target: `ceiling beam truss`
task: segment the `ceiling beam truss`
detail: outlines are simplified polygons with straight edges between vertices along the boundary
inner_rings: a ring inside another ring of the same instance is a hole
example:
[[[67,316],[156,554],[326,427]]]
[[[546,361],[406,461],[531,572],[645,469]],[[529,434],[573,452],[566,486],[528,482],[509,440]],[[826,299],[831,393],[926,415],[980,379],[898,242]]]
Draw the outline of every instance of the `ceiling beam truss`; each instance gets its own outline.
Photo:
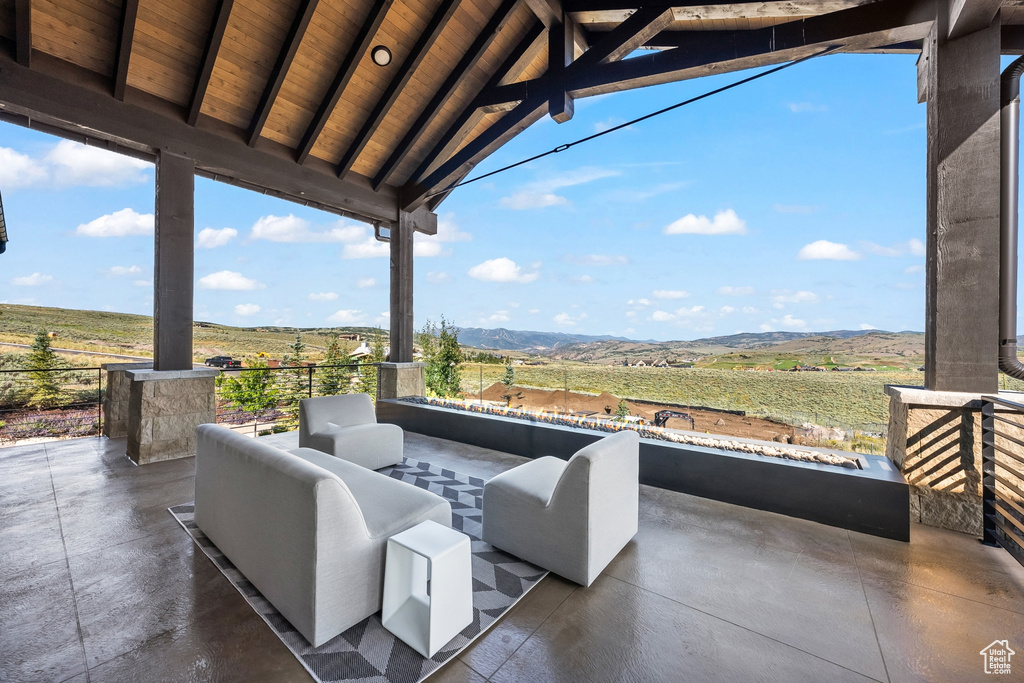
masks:
[[[219,51],[224,37],[234,0],[220,0],[216,12],[214,25],[211,29],[198,74],[194,86],[187,117],[188,124],[192,126],[196,125],[209,85]]]
[[[113,83],[113,96],[119,100],[124,100],[131,57],[139,5],[139,0],[125,0],[123,8],[115,64],[115,71]]]

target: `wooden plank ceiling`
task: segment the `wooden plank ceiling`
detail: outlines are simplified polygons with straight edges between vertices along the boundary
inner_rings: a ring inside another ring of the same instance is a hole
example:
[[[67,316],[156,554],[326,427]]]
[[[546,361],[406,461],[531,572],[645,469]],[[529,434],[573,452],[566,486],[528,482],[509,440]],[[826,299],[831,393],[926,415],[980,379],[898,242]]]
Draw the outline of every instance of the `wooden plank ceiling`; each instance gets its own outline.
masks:
[[[53,72],[57,62],[94,74],[109,85],[109,95],[260,149],[287,150],[295,163],[332,170],[339,178],[399,197],[399,208],[435,207],[446,195],[443,190],[518,132],[548,112],[558,120],[571,119],[573,98],[789,60],[831,47],[854,51],[916,50],[935,13],[931,0],[733,0],[727,3],[687,0],[0,0],[0,49],[20,65]],[[378,44],[389,48],[393,60],[384,68],[373,63],[369,51]]]

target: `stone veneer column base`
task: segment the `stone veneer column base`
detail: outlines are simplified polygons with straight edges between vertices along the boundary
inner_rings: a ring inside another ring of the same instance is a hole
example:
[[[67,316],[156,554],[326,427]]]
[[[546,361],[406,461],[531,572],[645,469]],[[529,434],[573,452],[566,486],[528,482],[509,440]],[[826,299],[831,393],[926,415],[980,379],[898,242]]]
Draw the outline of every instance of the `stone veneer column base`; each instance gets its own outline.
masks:
[[[127,427],[127,455],[138,464],[195,456],[195,429],[200,424],[215,422],[215,379],[220,371],[213,369],[174,371],[134,370],[124,371],[130,385]]]
[[[416,396],[425,396],[425,363],[414,362],[408,363],[392,363],[387,362],[379,364],[378,390],[377,399],[389,399]]]
[[[922,387],[889,386],[885,390],[890,397],[889,425],[886,455],[904,475],[910,487],[911,521],[977,535],[982,534],[981,471],[982,465],[981,394],[927,390]],[[999,396],[1021,402],[1022,396],[1015,392],[1000,392]],[[1008,442],[1005,447],[1011,447],[1024,457],[1024,449]]]
[[[149,363],[126,363],[104,364],[100,367],[107,372],[106,388],[103,400],[103,425],[102,434],[108,438],[122,438],[126,436],[128,431],[128,408],[131,383],[124,373],[129,370],[152,369],[153,363]]]

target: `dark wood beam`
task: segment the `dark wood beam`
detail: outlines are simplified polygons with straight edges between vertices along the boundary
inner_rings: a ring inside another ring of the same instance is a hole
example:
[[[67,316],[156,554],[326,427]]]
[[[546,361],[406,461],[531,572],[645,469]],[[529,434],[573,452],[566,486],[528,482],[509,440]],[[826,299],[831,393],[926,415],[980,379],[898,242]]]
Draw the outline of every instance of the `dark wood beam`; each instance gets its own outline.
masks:
[[[1002,4],[1002,0],[949,0],[949,21],[948,38],[953,39],[988,27],[996,16]]]
[[[511,15],[523,0],[503,0],[487,24],[406,133],[372,181],[375,189],[388,182],[395,170],[404,160],[411,149],[419,140],[427,126],[488,50]]]
[[[607,33],[591,33],[592,46],[575,62],[574,70],[586,69],[596,65],[621,60],[638,48],[671,24],[673,15],[672,10],[656,7],[646,7],[637,10],[619,25]]]
[[[14,6],[15,24],[15,52],[17,61],[21,66],[31,67],[32,42],[31,0],[15,0]]]
[[[516,77],[540,52],[546,44],[544,25],[538,20],[529,29],[481,91],[487,91],[508,79]],[[410,177],[410,181],[414,182],[426,174],[438,159],[443,158],[452,152],[458,140],[462,139],[481,117],[478,105],[469,104],[448,128]]]
[[[549,25],[548,36],[548,67],[546,73],[551,84],[550,96],[548,100],[548,113],[556,122],[561,123],[571,120],[574,114],[574,100],[566,88],[566,68],[573,62],[575,45],[574,34],[576,25],[570,16],[564,15]]]
[[[187,117],[187,123],[193,127],[198,119],[227,25],[234,0],[219,0],[216,12],[214,25],[211,29],[198,74],[194,86]]]
[[[346,55],[333,81],[302,138],[297,151],[297,160],[300,164],[305,162],[328,120],[340,100],[356,69],[362,56],[366,54],[384,18],[392,4],[393,0],[376,0],[369,13],[362,23],[358,34],[349,51]]]
[[[124,0],[115,67],[113,94],[119,101],[124,99],[131,56],[139,4],[139,0]]]
[[[367,119],[341,158],[337,166],[337,175],[343,176],[350,171],[353,165],[419,66],[439,37],[458,7],[461,0],[442,0],[441,6],[437,9],[411,51],[402,64]]]
[[[563,12],[560,0],[525,0],[527,4],[536,17],[540,20],[544,27],[550,29],[553,24],[561,21],[561,17]]]
[[[261,96],[248,130],[248,145],[254,146],[259,138],[296,54],[318,4],[319,0],[302,0],[266,86]]]
[[[561,0],[565,13],[593,13],[637,9],[641,7],[656,8],[680,8],[679,14],[685,15],[688,9],[692,9],[702,17],[713,18],[724,18],[718,15],[738,17],[751,14],[751,11],[743,6],[757,5],[757,16],[777,17],[796,16],[808,16],[843,10],[862,4],[862,0],[730,0],[726,2],[711,0]]]
[[[1001,25],[1001,52],[1005,55],[1020,55],[1024,54],[1024,25]]]
[[[421,182],[414,185],[403,188],[400,199],[403,210],[412,211],[423,205],[434,191],[444,190],[458,178],[464,175],[483,159],[527,128],[539,119],[548,111],[548,97],[534,96],[522,102],[475,138]]]
[[[130,104],[111,98],[109,77],[73,66],[42,53],[35,53],[32,70],[18,65],[13,58],[0,51],[0,118],[9,123],[46,130],[46,132],[152,160],[161,148],[195,159],[197,174],[342,215],[368,221],[377,220],[389,224],[398,220],[397,191],[389,186],[375,193],[366,179],[351,173],[347,179],[338,179],[328,163],[296,165],[291,148],[264,139],[256,150],[247,146],[241,131],[230,127],[216,128],[213,119],[199,127],[188,126],[178,110],[145,93],[133,91]]]
[[[642,87],[714,73],[720,73],[788,61],[833,46],[845,46],[852,51],[922,39],[934,18],[934,5],[929,2],[909,4],[900,0],[882,0],[868,5],[761,29],[740,31],[664,31],[649,40],[649,44],[675,48],[625,60],[601,64],[588,68],[578,68],[576,63],[567,69],[565,86],[576,98]],[[558,87],[546,75],[534,80],[499,86],[489,90],[481,99],[482,106],[497,106],[522,101],[539,93],[557,91]]]

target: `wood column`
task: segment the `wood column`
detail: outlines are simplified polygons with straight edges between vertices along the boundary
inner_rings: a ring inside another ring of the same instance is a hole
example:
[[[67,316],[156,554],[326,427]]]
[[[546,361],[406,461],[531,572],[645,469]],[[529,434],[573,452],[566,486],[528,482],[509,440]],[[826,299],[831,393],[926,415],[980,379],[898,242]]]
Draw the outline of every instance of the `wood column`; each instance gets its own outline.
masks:
[[[157,155],[156,175],[154,298],[154,370],[192,370],[194,250],[194,181],[195,165],[192,159],[160,150]]]
[[[390,362],[395,363],[406,363],[413,361],[413,339],[414,335],[413,310],[413,275],[414,223],[413,214],[402,211],[398,222],[390,230]]]
[[[923,45],[920,86],[927,101],[927,255],[926,278],[926,388],[934,390],[968,392],[994,392],[998,390],[999,164],[999,117],[1000,31],[998,19],[987,28],[953,39],[948,39],[949,12],[940,1],[937,19]]]

